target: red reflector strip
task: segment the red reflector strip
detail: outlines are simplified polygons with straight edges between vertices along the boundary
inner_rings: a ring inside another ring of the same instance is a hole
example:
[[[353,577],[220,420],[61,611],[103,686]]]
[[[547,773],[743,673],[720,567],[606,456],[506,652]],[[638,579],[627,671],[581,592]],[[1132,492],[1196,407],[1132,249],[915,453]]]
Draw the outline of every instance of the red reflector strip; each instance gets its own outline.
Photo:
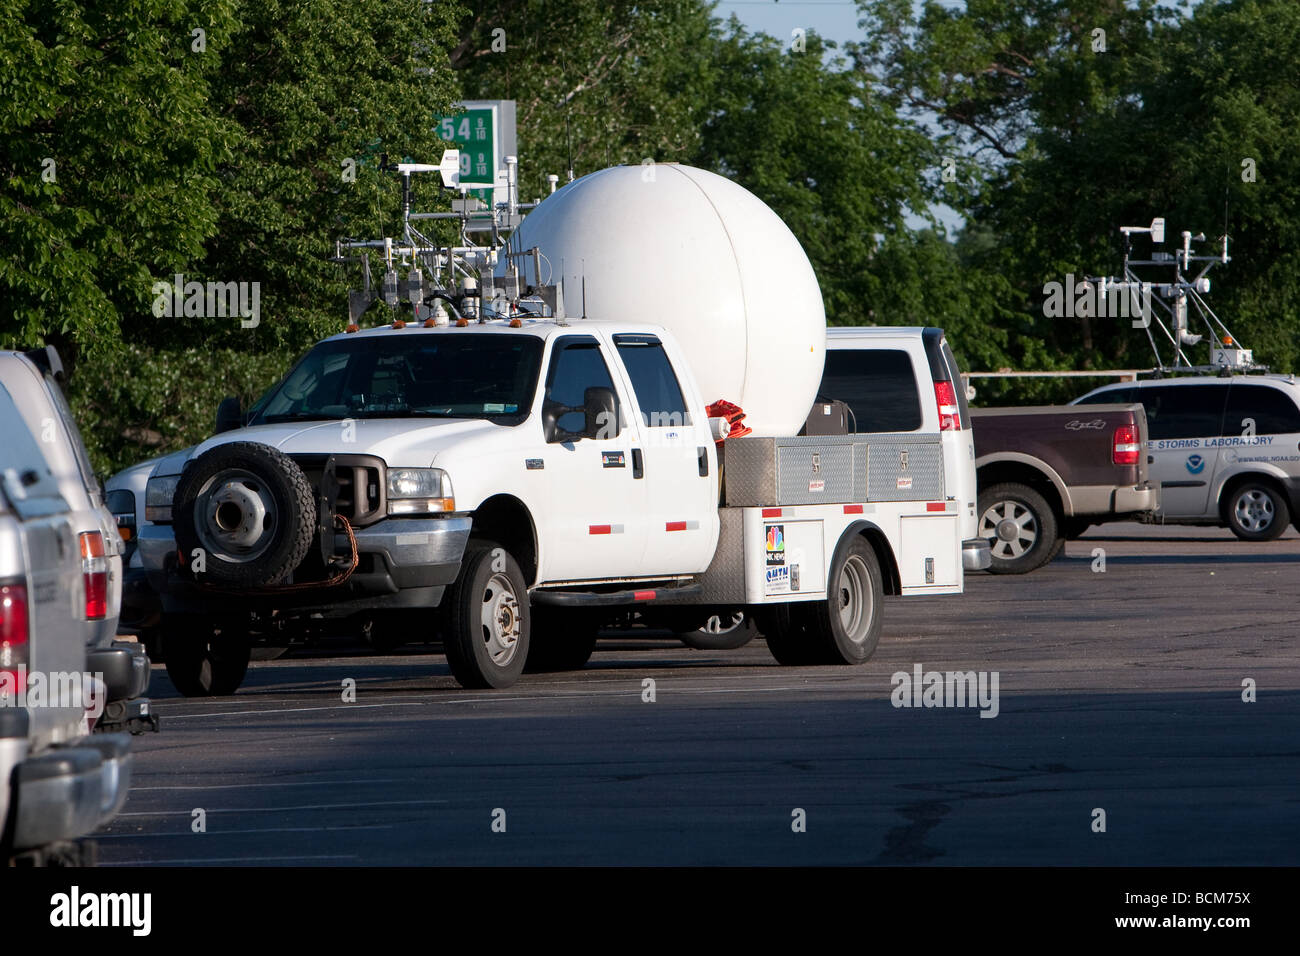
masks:
[[[930,502],[926,504],[927,512],[940,512],[945,511],[947,506],[945,502]]]
[[[612,533],[612,526],[608,525],[591,525],[589,528],[589,534],[593,535],[608,534]]]
[[[666,522],[665,530],[670,532],[674,531],[683,531],[687,529],[687,521],[672,521],[670,522]]]
[[[862,505],[845,505],[843,508],[843,513],[848,514],[861,514],[865,511]]]
[[[654,590],[640,590],[633,592],[633,597],[635,601],[645,601],[654,600],[658,593]]]
[[[782,517],[782,508],[764,508],[762,511],[762,518],[777,518]]]

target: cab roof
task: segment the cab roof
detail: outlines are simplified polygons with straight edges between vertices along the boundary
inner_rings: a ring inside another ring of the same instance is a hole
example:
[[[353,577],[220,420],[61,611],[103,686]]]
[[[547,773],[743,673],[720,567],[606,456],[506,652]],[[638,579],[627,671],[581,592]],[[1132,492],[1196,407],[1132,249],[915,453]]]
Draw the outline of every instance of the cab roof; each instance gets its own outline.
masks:
[[[453,323],[446,326],[425,327],[421,322],[410,321],[402,328],[385,325],[364,329],[354,332],[342,332],[328,337],[323,341],[390,336],[413,336],[433,334],[472,334],[527,335],[545,340],[557,334],[590,331],[604,331],[610,334],[633,333],[663,335],[667,333],[664,327],[649,324],[573,318],[561,323],[552,318],[520,318],[521,325],[517,328],[510,325],[511,320],[493,319],[482,321],[471,319],[466,326],[460,327]]]

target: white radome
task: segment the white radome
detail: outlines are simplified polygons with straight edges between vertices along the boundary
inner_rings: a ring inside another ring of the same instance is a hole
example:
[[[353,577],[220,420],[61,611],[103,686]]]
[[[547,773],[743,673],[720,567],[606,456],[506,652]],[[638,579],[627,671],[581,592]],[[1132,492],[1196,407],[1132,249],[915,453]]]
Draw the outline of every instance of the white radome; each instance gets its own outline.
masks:
[[[586,317],[651,323],[669,328],[685,350],[707,404],[721,398],[742,406],[755,435],[780,436],[796,434],[815,400],[825,361],[825,313],[818,282],[805,252],[784,222],[756,196],[728,179],[705,170],[676,164],[613,167],[584,176],[548,197],[526,217],[510,242],[513,251],[538,246],[550,264],[542,263],[542,282],[564,282],[565,309],[570,318],[583,315],[583,278]]]

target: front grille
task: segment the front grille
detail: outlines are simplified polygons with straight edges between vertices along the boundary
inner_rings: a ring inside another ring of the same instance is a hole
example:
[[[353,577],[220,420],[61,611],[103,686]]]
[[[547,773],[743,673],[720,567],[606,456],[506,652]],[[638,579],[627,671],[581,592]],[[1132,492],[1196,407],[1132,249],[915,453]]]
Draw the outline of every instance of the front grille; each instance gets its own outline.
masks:
[[[372,524],[386,516],[386,477],[384,461],[376,457],[361,455],[292,455],[293,460],[301,467],[316,493],[320,494],[322,477],[332,457],[335,478],[338,484],[338,491],[335,501],[335,514],[345,517],[355,527]]]

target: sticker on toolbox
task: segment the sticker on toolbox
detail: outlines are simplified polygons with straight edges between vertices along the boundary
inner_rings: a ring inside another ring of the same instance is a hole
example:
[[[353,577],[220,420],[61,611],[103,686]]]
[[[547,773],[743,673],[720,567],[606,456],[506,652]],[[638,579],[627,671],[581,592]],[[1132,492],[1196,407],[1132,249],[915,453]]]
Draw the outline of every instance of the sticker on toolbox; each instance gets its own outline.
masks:
[[[902,490],[911,490],[913,483],[913,478],[909,476],[907,477],[899,477],[897,480],[897,489]]]
[[[785,544],[784,525],[780,524],[766,525],[766,537],[765,544],[766,562],[769,567],[785,565]]]
[[[825,490],[825,480],[810,480],[808,484],[808,492],[821,492]]]
[[[791,590],[790,585],[791,568],[784,566],[777,567],[768,567],[766,571],[764,591],[766,595],[787,593]]]

